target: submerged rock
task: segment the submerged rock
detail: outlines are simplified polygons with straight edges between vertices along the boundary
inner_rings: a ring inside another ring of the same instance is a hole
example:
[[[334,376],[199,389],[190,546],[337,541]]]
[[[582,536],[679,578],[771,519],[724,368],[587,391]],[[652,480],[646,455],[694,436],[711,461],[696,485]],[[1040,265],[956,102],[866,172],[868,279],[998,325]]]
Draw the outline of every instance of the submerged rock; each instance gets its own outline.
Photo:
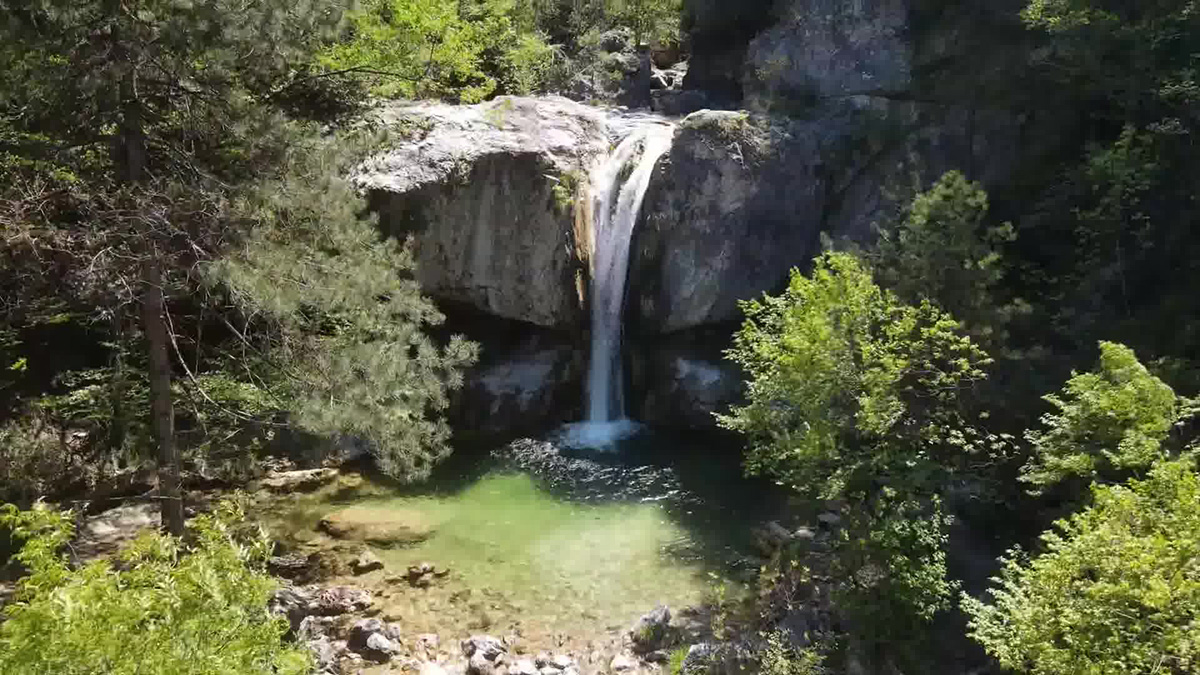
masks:
[[[645,466],[630,466],[604,463],[590,458],[565,455],[557,444],[552,441],[521,439],[491,453],[494,459],[535,476],[549,488],[569,498],[583,500],[654,500],[686,497],[674,471],[668,468]]]
[[[385,568],[384,564],[376,555],[369,551],[364,551],[353,560],[350,565],[351,569],[355,575],[360,575]]]
[[[639,619],[630,630],[629,636],[633,644],[634,651],[638,653],[649,653],[660,649],[666,646],[671,636],[670,624],[671,616],[669,608],[664,605],[656,608]]]
[[[360,541],[382,547],[388,547],[414,544],[426,540],[433,532],[433,528],[419,512],[402,509],[388,509],[360,506],[355,506],[328,514],[319,521],[319,528],[331,536],[340,539]]]
[[[471,657],[478,654],[488,661],[497,661],[507,650],[502,641],[494,637],[486,635],[477,635],[463,640],[460,645],[464,656]]]

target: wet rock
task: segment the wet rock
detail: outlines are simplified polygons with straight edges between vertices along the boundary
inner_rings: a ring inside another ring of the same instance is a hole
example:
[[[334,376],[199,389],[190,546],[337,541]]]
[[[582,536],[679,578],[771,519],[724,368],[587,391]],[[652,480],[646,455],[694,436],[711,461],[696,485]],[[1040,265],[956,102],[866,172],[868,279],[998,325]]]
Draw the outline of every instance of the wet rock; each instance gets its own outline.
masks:
[[[743,378],[736,366],[722,360],[719,350],[729,343],[728,334],[723,330],[712,336],[706,331],[689,330],[636,344],[631,354],[643,367],[633,372],[633,384],[641,399],[634,402],[638,407],[638,418],[658,426],[696,430],[708,430],[716,427],[715,413],[727,411],[730,405],[741,402],[743,391]]]
[[[435,579],[442,579],[448,576],[450,572],[449,568],[438,569],[430,563],[425,562],[415,565],[409,566],[407,570],[404,578],[410,586],[421,588],[429,588]]]
[[[713,645],[706,643],[699,643],[690,646],[683,663],[683,670],[686,672],[701,671],[706,671],[716,651]]]
[[[374,603],[370,592],[366,590],[348,586],[336,586],[320,591],[315,603],[316,613],[325,616],[346,614],[366,610]]]
[[[309,572],[308,560],[306,556],[293,555],[275,556],[268,559],[267,564],[268,572],[274,576],[291,580],[299,580],[308,576]]]
[[[472,657],[479,653],[489,662],[498,661],[507,650],[502,641],[494,637],[486,635],[477,635],[463,640],[460,644],[464,656]]]
[[[661,649],[645,654],[643,658],[647,663],[663,664],[668,663],[670,659],[670,654],[665,650]]]
[[[384,568],[384,563],[370,551],[364,551],[352,561],[350,565],[351,569],[355,575],[361,575]]]
[[[487,345],[487,350],[478,365],[465,374],[465,381],[448,414],[456,428],[469,429],[475,434],[511,437],[513,431],[538,432],[568,418],[564,401],[577,394],[583,377],[584,363],[577,346],[550,342],[560,338],[522,327],[522,331],[531,333],[521,344],[510,350],[496,344],[482,330],[471,336]]]
[[[399,635],[398,626],[387,624],[379,619],[369,618],[357,621],[352,627],[349,634],[348,643],[349,648],[369,660],[380,663],[386,662],[400,652]]]
[[[669,608],[664,605],[656,608],[639,619],[630,630],[629,634],[635,653],[646,653],[663,648],[670,638],[670,626],[671,614]]]
[[[334,538],[359,541],[382,547],[410,545],[423,541],[433,534],[433,528],[421,513],[404,509],[389,509],[361,506],[357,506],[340,510],[326,515],[319,523],[319,528]]]
[[[800,526],[792,535],[794,540],[802,542],[806,542],[813,541],[816,537],[816,531],[807,526]]]
[[[614,656],[609,665],[610,672],[617,673],[625,673],[637,670],[638,666],[637,660],[629,656],[621,654]]]
[[[338,470],[330,468],[321,468],[319,469],[290,471],[282,472],[272,472],[258,482],[259,487],[277,493],[300,492],[309,492],[331,483],[339,476]]]
[[[345,641],[333,640],[325,636],[321,636],[306,643],[315,663],[317,673],[333,675],[341,672],[339,665],[340,658],[348,651]]]
[[[551,657],[549,653],[543,652],[539,652],[535,658],[535,665],[540,669],[550,667],[551,663]]]
[[[481,653],[478,652],[469,657],[467,671],[468,675],[500,675],[496,672],[499,664],[489,660]]]
[[[554,655],[550,660],[549,665],[563,671],[567,670],[575,665],[575,660],[570,657],[570,656],[562,654]]]

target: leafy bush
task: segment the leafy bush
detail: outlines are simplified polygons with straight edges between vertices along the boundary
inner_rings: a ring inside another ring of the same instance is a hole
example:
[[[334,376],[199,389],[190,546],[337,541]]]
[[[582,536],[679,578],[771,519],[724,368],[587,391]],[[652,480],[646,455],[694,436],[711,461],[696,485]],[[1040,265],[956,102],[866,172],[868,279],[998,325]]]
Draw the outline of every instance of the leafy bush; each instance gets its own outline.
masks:
[[[936,471],[953,463],[964,450],[979,450],[990,440],[977,434],[963,419],[960,396],[972,383],[985,377],[982,368],[990,362],[986,354],[965,335],[953,318],[926,302],[914,308],[877,286],[865,265],[849,253],[828,253],[818,258],[810,277],[795,271],[784,294],[742,304],[747,318],[727,355],[748,373],[747,404],[719,417],[720,425],[748,436],[747,471],[768,476],[797,489],[829,498],[877,491],[877,482],[930,484]]]
[[[1093,506],[1056,524],[1055,530],[1043,535],[1044,552],[1031,558],[1016,549],[1009,553],[987,601],[963,597],[963,607],[971,617],[970,632],[1006,668],[1035,675],[1056,675],[1196,672],[1200,665],[1200,481],[1191,458],[1156,465],[1146,480],[1132,482],[1127,486],[1095,486]]]
[[[815,649],[810,648],[797,650],[789,646],[786,635],[779,631],[773,631],[766,636],[765,646],[759,654],[759,674],[764,675],[821,675],[828,672],[824,665],[825,660],[823,655]]]
[[[265,606],[275,583],[259,569],[270,548],[262,535],[244,542],[234,531],[243,514],[238,506],[227,501],[212,515],[198,516],[192,523],[191,546],[161,534],[144,534],[115,563],[101,560],[73,570],[62,550],[72,536],[71,514],[40,507],[23,512],[10,505],[0,509],[0,525],[11,529],[25,543],[16,557],[30,572],[19,584],[17,602],[4,609],[5,622],[0,623],[0,671],[10,675],[132,675],[139,672],[160,675],[247,675],[269,673],[300,675],[309,671],[309,655],[283,642],[287,622],[269,615]]]
[[[941,512],[938,494],[954,477],[972,469],[971,456],[1001,449],[1008,441],[976,430],[968,421],[966,391],[982,377],[989,357],[962,332],[958,323],[927,301],[912,307],[876,285],[868,268],[850,253],[828,253],[818,258],[809,277],[795,271],[783,295],[743,304],[747,319],[727,354],[748,372],[747,403],[718,418],[721,424],[748,437],[747,469],[812,496],[842,501],[846,523],[833,550],[838,610],[850,618],[849,625],[862,642],[913,653],[926,625],[937,612],[948,608],[956,586],[947,579],[945,551],[947,518]]]
[[[1021,479],[1038,487],[1055,484],[1071,476],[1093,479],[1118,477],[1123,472],[1146,469],[1167,454],[1165,443],[1174,426],[1191,413],[1189,402],[1178,399],[1171,387],[1150,373],[1138,360],[1132,349],[1120,344],[1100,342],[1100,363],[1095,372],[1073,374],[1059,394],[1050,394],[1043,398],[1057,410],[1042,417],[1043,430],[1032,430],[1026,434],[1036,453],[1023,470]]]
[[[1012,308],[1001,307],[994,296],[1003,276],[1000,247],[1016,237],[1011,224],[989,227],[984,223],[989,211],[988,195],[978,183],[972,182],[957,170],[944,174],[928,191],[915,195],[903,221],[879,231],[876,260],[881,282],[908,302],[932,301],[965,323],[975,335],[990,335],[1003,325]]]

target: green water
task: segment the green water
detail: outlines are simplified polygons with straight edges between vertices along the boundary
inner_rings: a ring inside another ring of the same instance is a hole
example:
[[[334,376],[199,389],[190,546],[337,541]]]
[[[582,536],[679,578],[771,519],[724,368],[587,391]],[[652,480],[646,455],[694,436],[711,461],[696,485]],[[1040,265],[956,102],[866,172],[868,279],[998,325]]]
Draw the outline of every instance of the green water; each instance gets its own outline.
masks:
[[[435,529],[431,538],[407,548],[372,550],[388,565],[386,570],[348,582],[382,587],[384,615],[412,632],[432,632],[447,637],[478,631],[520,635],[533,644],[585,644],[598,635],[626,629],[638,616],[661,603],[676,609],[703,601],[713,585],[704,545],[669,513],[663,502],[580,503],[561,499],[543,490],[530,476],[519,473],[493,473],[451,493],[414,496],[378,496],[323,504],[328,511],[350,504],[376,511],[414,512]],[[424,561],[452,571],[447,578],[428,590],[384,583],[383,578]],[[323,506],[309,503],[295,509],[288,518],[291,528],[313,529]]]

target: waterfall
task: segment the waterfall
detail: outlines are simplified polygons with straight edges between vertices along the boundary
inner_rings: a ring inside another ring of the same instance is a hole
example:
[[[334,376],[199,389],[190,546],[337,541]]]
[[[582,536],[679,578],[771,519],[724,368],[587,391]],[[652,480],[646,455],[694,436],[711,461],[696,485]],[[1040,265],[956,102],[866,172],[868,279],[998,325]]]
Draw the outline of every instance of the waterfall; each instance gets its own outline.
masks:
[[[608,445],[633,432],[637,426],[625,417],[624,382],[621,350],[623,309],[626,292],[631,238],[656,162],[670,149],[675,128],[657,121],[643,121],[632,128],[609,156],[589,176],[592,223],[591,343],[586,395],[587,401],[587,417],[584,423],[570,426],[569,441],[574,445],[597,447]]]

